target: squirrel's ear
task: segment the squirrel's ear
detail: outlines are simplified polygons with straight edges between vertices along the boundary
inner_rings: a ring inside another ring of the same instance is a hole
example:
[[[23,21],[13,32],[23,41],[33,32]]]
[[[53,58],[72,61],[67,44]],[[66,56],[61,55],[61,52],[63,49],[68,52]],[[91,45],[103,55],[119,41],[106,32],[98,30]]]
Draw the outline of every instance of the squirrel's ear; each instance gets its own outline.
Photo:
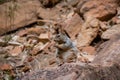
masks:
[[[54,27],[53,28],[55,32],[55,34],[59,34],[59,28],[58,24],[54,24]]]
[[[60,33],[61,33],[65,34],[63,26],[59,24],[57,27],[58,27],[59,34]]]
[[[62,26],[59,24],[55,24],[55,25],[54,29],[56,34],[58,34],[62,32]]]

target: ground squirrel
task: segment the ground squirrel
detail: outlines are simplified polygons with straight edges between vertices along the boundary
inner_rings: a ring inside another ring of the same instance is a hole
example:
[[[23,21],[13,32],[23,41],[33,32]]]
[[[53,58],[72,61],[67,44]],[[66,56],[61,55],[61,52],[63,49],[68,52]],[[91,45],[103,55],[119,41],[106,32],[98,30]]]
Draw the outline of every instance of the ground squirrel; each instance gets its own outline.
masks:
[[[73,42],[72,42],[70,38],[64,30],[60,28],[57,28],[56,31],[54,41],[56,42],[55,47],[57,48],[56,51],[56,60],[59,66],[60,65],[61,65],[65,62],[75,62],[76,61],[79,54],[79,52],[77,48]]]

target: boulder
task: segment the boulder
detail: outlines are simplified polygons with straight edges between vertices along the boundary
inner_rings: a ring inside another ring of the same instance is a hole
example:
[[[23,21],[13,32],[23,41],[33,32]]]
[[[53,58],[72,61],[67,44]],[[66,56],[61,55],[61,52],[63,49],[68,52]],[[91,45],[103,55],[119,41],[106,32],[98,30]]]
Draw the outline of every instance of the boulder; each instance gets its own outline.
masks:
[[[120,1],[118,0],[103,0],[105,1],[99,0],[82,0],[81,2],[80,0],[80,4],[79,2],[77,9],[78,7],[78,12],[81,14],[83,14],[85,20],[92,18],[90,17],[95,17],[102,21],[105,21],[111,19],[115,14],[116,16],[117,10],[117,8]]]
[[[38,15],[37,11],[40,6],[40,4],[39,0],[28,0],[30,1],[24,0],[16,0],[18,1],[13,2],[15,1],[7,2],[5,3],[0,5],[0,15],[1,13],[0,18],[0,35],[6,33],[6,32],[14,30],[18,28],[23,27],[32,23],[36,22],[37,18],[37,13]]]
[[[112,38],[115,34],[120,34],[120,24],[116,24],[118,25],[115,25],[103,32],[101,36],[102,39],[108,39]]]
[[[71,38],[72,39],[76,39],[76,36],[80,31],[82,27],[83,22],[81,18],[80,18],[78,14],[73,15],[72,17],[72,14],[70,18],[66,19],[64,25],[65,25],[64,28],[68,33]]]
[[[119,59],[120,53],[120,34],[115,34],[117,35],[112,36],[112,38],[108,41],[102,44],[101,45],[98,49],[97,51],[97,55],[94,60],[93,63],[97,63],[97,64],[105,66],[108,65],[115,63],[118,63],[119,65],[120,61],[120,57]]]
[[[120,36],[119,34],[114,36],[117,36],[115,37],[109,41],[105,42],[104,45],[102,44],[95,59],[90,63],[87,64],[83,63],[67,63],[61,66],[56,68],[56,67],[49,69],[51,68],[47,69],[43,69],[35,72],[30,72],[32,73],[26,74],[23,78],[22,76],[22,80],[96,80],[94,79],[101,80],[115,80],[120,79],[120,75],[119,77],[120,71],[120,57],[119,59],[120,53]]]
[[[77,36],[77,46],[80,47],[87,46],[91,44],[91,43],[96,37],[98,33],[100,27],[99,22],[99,20],[95,18],[94,18],[90,20],[85,22],[84,23],[82,26],[80,31],[78,35]]]

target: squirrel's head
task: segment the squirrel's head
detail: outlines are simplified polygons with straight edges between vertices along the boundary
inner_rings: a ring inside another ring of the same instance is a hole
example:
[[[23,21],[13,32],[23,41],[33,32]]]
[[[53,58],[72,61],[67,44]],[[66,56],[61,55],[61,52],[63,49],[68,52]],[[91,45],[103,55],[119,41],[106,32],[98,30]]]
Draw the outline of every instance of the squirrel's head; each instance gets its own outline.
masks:
[[[54,40],[55,42],[60,43],[64,43],[67,36],[61,33],[57,34],[56,33]]]
[[[66,39],[66,38],[70,38],[70,37],[64,29],[62,25],[57,24],[54,29],[55,31],[54,35],[55,33],[54,41],[60,43],[64,43]]]

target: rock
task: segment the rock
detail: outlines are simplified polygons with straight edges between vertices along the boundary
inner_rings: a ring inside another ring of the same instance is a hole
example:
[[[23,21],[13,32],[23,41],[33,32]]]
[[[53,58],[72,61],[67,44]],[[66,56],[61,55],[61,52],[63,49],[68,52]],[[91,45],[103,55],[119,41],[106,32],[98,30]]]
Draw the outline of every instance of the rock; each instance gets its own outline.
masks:
[[[30,52],[30,54],[34,56],[37,55],[40,50],[39,48],[34,47]]]
[[[54,47],[55,42],[51,41],[53,42],[48,42],[42,46],[40,47],[40,51],[44,51],[45,53],[49,54],[53,51],[51,50],[54,50],[53,45]]]
[[[95,59],[95,55],[84,55],[84,58],[87,60],[84,62],[88,63],[90,63]]]
[[[66,0],[67,3],[72,6],[76,6],[79,2],[81,0],[73,0],[75,1],[71,0]]]
[[[78,59],[77,59],[79,62],[88,63],[90,62],[87,57],[83,56],[82,57],[78,57]]]
[[[27,31],[25,30],[21,30],[17,32],[17,35],[21,37],[27,35]]]
[[[12,68],[13,67],[9,64],[4,64],[0,66],[0,70],[11,70]]]
[[[68,33],[71,38],[72,39],[76,39],[76,35],[80,32],[82,26],[82,22],[83,22],[81,18],[80,18],[78,14],[73,14],[75,15],[70,15],[72,16],[65,20],[64,26],[65,24],[64,28]]]
[[[37,18],[37,10],[40,6],[40,4],[39,0],[33,0],[35,1],[31,0],[32,1],[19,0],[21,1],[17,0],[16,2],[12,1],[13,2],[8,2],[1,5],[0,6],[0,11],[1,9],[0,14],[1,14],[0,17],[0,35],[6,33],[6,32],[14,30],[18,28],[23,27],[32,23],[36,22]]]
[[[18,42],[10,41],[9,43],[8,41],[8,45],[17,46],[23,45],[22,44]]]
[[[84,4],[78,4],[78,12],[79,10],[80,14],[83,14],[85,20],[89,19],[93,17],[94,17],[102,21],[105,21],[110,19],[114,16],[115,16],[117,12],[117,8],[119,3],[119,0],[106,0],[102,1],[98,0],[83,0],[84,2]]]
[[[21,37],[16,35],[14,36],[13,36],[11,40],[13,42],[15,42]]]
[[[107,25],[109,24],[106,22],[100,22],[100,28],[104,31],[108,29],[109,28],[111,27]]]
[[[58,68],[48,69],[44,70],[40,70],[36,72],[34,72],[30,74],[23,77],[22,78],[21,80],[92,80],[96,79],[101,80],[101,79],[110,80],[108,79],[112,80],[115,80],[117,77],[119,80],[120,76],[119,75],[120,71],[119,70],[120,66],[116,65],[112,65],[108,67],[101,67],[97,66],[96,68],[96,66],[81,64],[82,65],[78,64],[74,64],[74,63],[72,64],[67,64],[63,65]],[[114,74],[117,72],[118,74]],[[106,75],[103,75],[104,74]]]
[[[75,80],[77,77],[77,73],[73,72],[73,73],[63,76],[61,76],[53,80]]]
[[[62,0],[40,0],[41,4],[46,7],[52,7],[53,6],[60,1]]]
[[[17,42],[21,43],[25,43],[26,41],[26,37],[19,37],[17,40]]]
[[[44,8],[40,7],[38,11],[39,15],[38,16],[43,19],[46,20],[50,20],[45,22],[49,22],[53,24],[55,23],[51,21],[59,22],[58,23],[65,20],[66,16],[67,15],[71,12],[69,11],[73,11],[74,10],[70,8],[72,7],[67,6],[64,1],[62,1],[54,7],[52,8]],[[42,1],[43,1],[44,0],[42,0]],[[59,1],[60,1],[61,0],[59,0]],[[38,21],[39,21],[39,20],[38,19]]]
[[[90,45],[90,44],[96,37],[98,33],[100,27],[99,22],[99,20],[94,18],[93,19],[85,22],[84,23],[82,26],[82,27],[77,37],[77,46],[80,47],[86,46]]]
[[[46,39],[49,40],[49,38],[48,33],[44,33],[40,34],[39,38],[41,39],[45,39],[46,41]]]
[[[39,39],[39,41],[45,43],[49,42],[50,38],[49,39],[48,33],[42,33],[44,34],[40,34]]]
[[[119,59],[120,53],[120,33],[118,34],[116,34],[111,37],[110,40],[102,44],[101,45],[98,50],[97,53],[97,55],[94,60],[93,63],[97,63],[97,64],[101,65],[101,64],[105,66],[110,64],[119,63],[120,61],[120,57]]]
[[[55,7],[54,8],[46,9],[40,7],[38,10],[38,14],[39,12],[38,17],[45,19],[43,20],[55,20],[55,21],[59,19],[60,17],[59,18],[60,13],[60,9]]]
[[[37,54],[37,56],[34,56],[34,61],[33,59],[30,63],[29,61],[29,65],[31,66],[31,71],[37,70],[36,71],[40,69],[42,69],[54,67],[56,66],[56,63],[54,62],[50,63],[50,61],[54,58],[55,60],[55,56],[52,52],[52,54],[48,54],[40,53],[41,54]]]
[[[68,63],[64,64],[61,66],[49,69],[42,69],[36,72],[32,72],[23,76],[21,80],[92,80],[96,79],[101,80],[113,80],[120,79],[120,75],[119,77],[120,71],[120,57],[119,59],[120,53],[120,34],[118,34],[109,41],[104,43],[104,44],[101,48],[100,46],[100,51],[98,51],[98,54],[96,58],[90,63],[85,64],[81,63]]]
[[[117,13],[110,21],[110,25],[112,26],[116,24],[120,24],[120,7],[117,7]]]
[[[41,26],[37,27],[39,26],[31,28],[26,29],[27,34],[38,35],[42,34],[40,33],[45,33],[46,31],[46,29],[44,28],[39,27]]]
[[[18,56],[21,52],[22,54],[22,48],[18,46],[16,46],[16,47],[12,49],[9,51],[10,55],[14,56]]]
[[[112,38],[115,34],[120,34],[120,24],[116,24],[118,25],[115,25],[108,29],[104,32],[103,33],[101,36],[102,39],[108,39]]]
[[[95,47],[89,46],[85,46],[87,47],[83,47],[82,50],[83,53],[87,53],[89,55],[94,55],[96,52]]]
[[[14,46],[20,46],[21,44],[17,42],[11,41],[9,41],[7,42],[1,39],[0,40],[0,46],[4,47],[7,46],[11,45]]]

